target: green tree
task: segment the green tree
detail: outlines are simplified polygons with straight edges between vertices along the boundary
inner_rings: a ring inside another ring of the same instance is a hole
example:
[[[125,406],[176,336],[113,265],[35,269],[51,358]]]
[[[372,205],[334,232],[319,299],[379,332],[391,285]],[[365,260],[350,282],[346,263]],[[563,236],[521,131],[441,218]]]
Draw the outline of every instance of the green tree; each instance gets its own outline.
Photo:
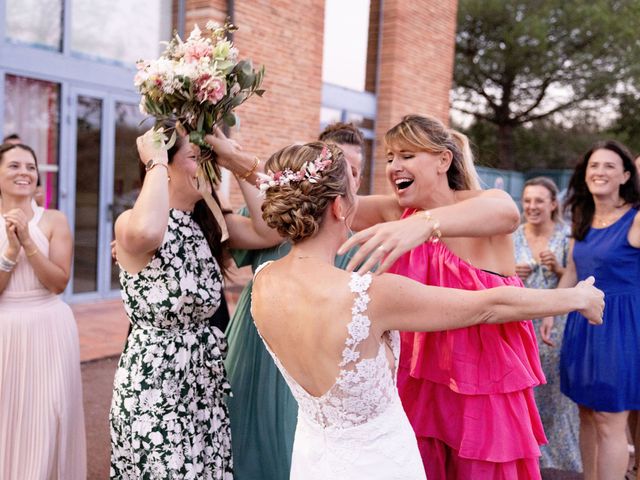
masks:
[[[478,123],[487,122],[495,126],[497,167],[516,169],[520,166],[514,151],[514,138],[520,127],[545,119],[553,119],[559,114],[570,110],[593,108],[601,101],[613,98],[625,83],[634,83],[640,67],[640,43],[637,32],[637,21],[640,16],[640,0],[482,0],[459,0],[454,79],[453,108],[474,116]]]

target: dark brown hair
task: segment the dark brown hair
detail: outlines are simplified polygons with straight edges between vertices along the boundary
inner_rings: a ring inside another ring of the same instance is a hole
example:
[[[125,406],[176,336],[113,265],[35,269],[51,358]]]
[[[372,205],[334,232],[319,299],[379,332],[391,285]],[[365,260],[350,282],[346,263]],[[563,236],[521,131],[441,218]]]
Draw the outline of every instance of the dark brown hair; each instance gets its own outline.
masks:
[[[584,155],[576,167],[569,183],[567,200],[564,207],[565,211],[571,212],[572,224],[572,236],[577,240],[583,240],[591,226],[595,209],[593,197],[587,186],[585,177],[589,159],[595,151],[600,149],[609,150],[617,154],[623,162],[623,170],[630,173],[629,179],[619,189],[620,197],[627,203],[637,208],[640,202],[640,187],[638,183],[638,174],[633,161],[633,156],[625,145],[613,140],[596,142]]]
[[[318,140],[325,143],[330,143],[352,145],[359,146],[362,150],[364,147],[364,137],[362,133],[353,123],[336,122],[326,126],[319,136]]]
[[[203,198],[195,204],[192,216],[194,220],[200,228],[210,248],[212,254],[216,259],[223,274],[227,274],[228,245],[228,241],[222,242],[222,230]],[[185,136],[177,135],[175,143],[168,151],[168,164],[172,163],[176,154],[185,144],[189,138]],[[222,213],[229,213],[228,210],[222,209],[221,204],[214,188],[212,188],[212,195],[215,201],[221,209]],[[145,173],[145,168],[141,165],[140,169],[141,181],[144,181]]]

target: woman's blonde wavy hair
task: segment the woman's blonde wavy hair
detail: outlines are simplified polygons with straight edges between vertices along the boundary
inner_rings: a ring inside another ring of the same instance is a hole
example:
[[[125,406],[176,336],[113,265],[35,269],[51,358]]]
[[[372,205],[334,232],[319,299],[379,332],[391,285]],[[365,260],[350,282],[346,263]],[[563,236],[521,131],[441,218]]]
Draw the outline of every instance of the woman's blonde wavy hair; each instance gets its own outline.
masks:
[[[477,190],[481,189],[479,178],[475,166],[468,138],[463,134],[455,130],[447,128],[443,123],[433,117],[412,114],[406,116],[395,126],[387,132],[384,139],[387,147],[395,149],[409,149],[437,154],[448,150],[452,153],[453,159],[447,174],[449,187],[455,190]]]

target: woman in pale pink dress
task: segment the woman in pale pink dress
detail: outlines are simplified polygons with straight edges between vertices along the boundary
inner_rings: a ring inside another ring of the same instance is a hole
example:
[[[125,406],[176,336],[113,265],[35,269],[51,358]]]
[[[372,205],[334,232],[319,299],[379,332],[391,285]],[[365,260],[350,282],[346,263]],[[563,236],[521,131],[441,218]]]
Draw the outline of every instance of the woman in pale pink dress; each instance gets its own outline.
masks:
[[[0,194],[1,198],[0,235],[0,478],[4,480],[86,479],[86,455],[78,335],[72,311],[58,296],[67,285],[71,268],[72,240],[67,220],[61,212],[38,207],[33,200],[38,176],[38,171],[34,152],[27,145],[0,145]]]

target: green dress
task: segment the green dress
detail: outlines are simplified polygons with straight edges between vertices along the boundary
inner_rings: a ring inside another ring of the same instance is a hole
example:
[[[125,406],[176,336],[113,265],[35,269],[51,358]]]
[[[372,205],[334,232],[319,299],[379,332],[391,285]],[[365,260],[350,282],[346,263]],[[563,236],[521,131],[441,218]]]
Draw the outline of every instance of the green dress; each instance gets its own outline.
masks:
[[[126,479],[232,479],[231,437],[228,414],[224,401],[230,389],[224,372],[223,355],[226,348],[224,337],[219,329],[210,326],[209,319],[220,305],[222,281],[220,270],[200,229],[189,213],[171,209],[164,242],[146,267],[133,276],[121,269],[120,278],[125,309],[132,324],[132,330],[116,371],[110,415],[111,450],[111,478]]]
[[[258,334],[250,312],[251,289],[254,282],[250,281],[241,293],[236,309],[226,333],[229,345],[228,355],[225,361],[233,396],[227,400],[231,418],[235,478],[241,480],[287,480],[289,476],[294,436],[297,420],[297,405],[284,379],[281,375]],[[252,251],[234,251],[234,259],[239,267],[251,265],[253,271],[264,262],[283,258],[290,250],[290,244],[284,243],[274,248]],[[336,258],[336,267],[345,268],[354,252]]]

